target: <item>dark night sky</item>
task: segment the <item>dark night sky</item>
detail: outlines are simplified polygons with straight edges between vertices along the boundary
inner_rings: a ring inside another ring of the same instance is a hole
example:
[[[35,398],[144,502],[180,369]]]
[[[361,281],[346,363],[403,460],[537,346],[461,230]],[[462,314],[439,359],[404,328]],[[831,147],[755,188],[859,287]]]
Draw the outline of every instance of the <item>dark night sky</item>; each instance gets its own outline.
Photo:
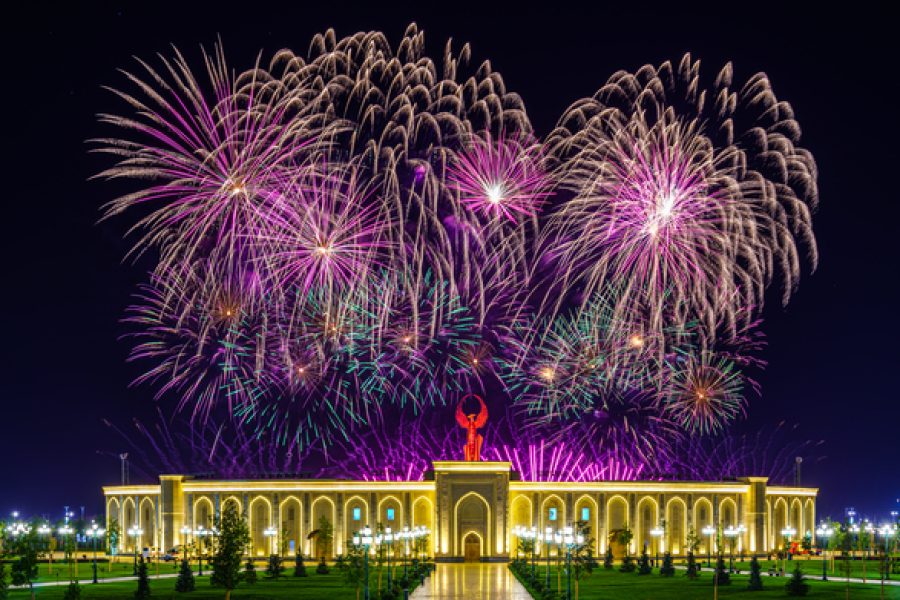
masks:
[[[522,94],[539,134],[546,133],[569,102],[593,93],[613,71],[677,58],[688,50],[703,61],[708,76],[727,60],[734,60],[738,82],[762,69],[770,75],[778,97],[791,102],[804,129],[803,145],[815,153],[820,173],[821,207],[815,219],[821,257],[819,270],[805,277],[789,307],[766,306],[769,368],[761,379],[764,395],[752,402],[745,430],[782,421],[798,424],[802,438],[824,439],[821,461],[804,469],[804,483],[822,487],[820,515],[853,504],[861,511],[885,514],[900,496],[900,405],[894,381],[900,360],[899,206],[896,183],[900,132],[895,21],[885,11],[855,3],[845,13],[819,7],[809,12],[748,3],[738,11],[730,2],[703,9],[694,3],[667,3],[667,9],[583,8],[552,2],[544,15],[488,2],[420,4],[387,9],[374,2],[367,9],[331,2],[276,8],[265,2],[243,3],[239,12],[220,2],[203,8],[184,2],[167,7],[151,2],[99,5],[92,8],[29,6],[30,14],[7,14],[3,46],[3,235],[3,359],[0,363],[0,448],[4,457],[0,488],[0,516],[13,509],[57,513],[63,504],[101,507],[99,486],[118,480],[118,460],[97,451],[119,449],[119,439],[99,421],[103,416],[121,423],[153,412],[148,390],[127,388],[136,371],[124,362],[127,346],[118,340],[120,318],[141,269],[123,264],[125,220],[96,225],[99,204],[113,197],[114,187],[87,179],[106,163],[87,154],[84,140],[108,132],[95,123],[94,113],[122,108],[101,86],[122,83],[114,69],[133,66],[131,55],[150,58],[173,42],[196,61],[199,44],[212,45],[221,34],[232,68],[249,68],[260,49],[266,58],[285,45],[304,53],[312,35],[333,25],[341,36],[363,29],[382,29],[395,41],[410,20],[423,26],[432,55],[440,52],[447,37],[471,42],[475,60],[490,59],[511,89]]]

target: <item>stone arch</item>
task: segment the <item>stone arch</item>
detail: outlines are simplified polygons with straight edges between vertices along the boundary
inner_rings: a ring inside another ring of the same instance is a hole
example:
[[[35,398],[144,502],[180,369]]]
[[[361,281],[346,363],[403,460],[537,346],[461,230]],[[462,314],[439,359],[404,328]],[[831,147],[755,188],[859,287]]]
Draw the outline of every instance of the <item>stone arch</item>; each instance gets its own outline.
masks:
[[[368,503],[362,496],[354,495],[346,500],[344,506],[344,529],[345,535],[348,539],[352,538],[355,533],[365,527],[370,526],[374,531],[376,524],[370,519]],[[357,521],[356,514],[358,508],[359,518]],[[318,526],[315,522],[313,526]]]
[[[510,505],[510,535],[515,537],[514,530],[518,527],[526,528],[530,529],[533,525],[533,506],[530,498],[525,494],[519,494],[514,496]],[[519,539],[516,537],[514,542],[511,547],[511,552],[516,553],[519,547]]]
[[[138,545],[138,540],[128,534],[128,530],[135,526],[139,525],[135,502],[133,498],[129,497],[122,502],[122,508],[123,522],[121,526],[123,541],[122,548],[134,552]]]
[[[715,546],[714,535],[712,542],[709,535],[703,533],[703,529],[708,526],[714,525],[714,519],[712,502],[707,497],[701,497],[694,502],[693,507],[693,525],[695,533],[700,541],[698,551],[702,553],[711,552]]]
[[[594,552],[599,552],[599,510],[596,500],[587,494],[584,494],[575,501],[574,508],[575,513],[573,521],[580,523],[585,523],[589,528],[589,537],[593,538],[593,548]],[[587,508],[587,514],[584,513]],[[587,519],[583,518],[587,515]]]
[[[237,496],[233,496],[233,495],[228,497],[222,502],[221,509],[223,513],[225,512],[229,505],[229,504],[233,504],[238,515],[243,515],[243,507],[242,502]]]
[[[801,501],[795,497],[791,502],[790,507],[790,526],[794,528],[797,532],[793,539],[795,541],[803,537],[805,525],[803,517],[803,510]]]
[[[658,502],[653,498],[649,496],[644,496],[638,503],[636,509],[636,529],[632,545],[632,551],[639,553],[645,549],[652,554],[654,542],[650,531],[658,525],[659,521],[659,509]]]
[[[812,499],[808,498],[804,503],[803,517],[804,519],[804,527],[803,534],[809,533],[815,539],[815,506]]]
[[[157,540],[157,530],[156,507],[154,501],[149,497],[144,497],[139,504],[139,526],[143,532],[139,539],[139,549],[150,546],[157,547],[156,538]]]
[[[302,503],[296,496],[290,495],[285,498],[279,505],[279,511],[281,518],[281,522],[279,535],[286,550],[287,555],[293,555],[302,550],[302,518],[303,514]]]
[[[616,547],[612,538],[621,530],[628,528],[629,524],[629,506],[627,501],[622,495],[614,495],[607,500],[606,507],[606,525],[605,530],[604,549],[606,544],[613,544],[614,549]],[[624,552],[623,548],[620,552]]]
[[[311,504],[310,509],[310,513],[312,521],[311,527],[312,531],[318,530],[323,516],[331,525],[334,529],[336,510],[334,502],[330,497],[322,495],[317,497]],[[331,543],[325,543],[317,539],[309,540],[308,549],[308,553],[313,556],[331,556],[335,545],[333,539]]]
[[[736,527],[739,525],[737,517],[737,507],[735,501],[731,498],[725,498],[720,501],[719,508],[719,524],[720,528],[724,529],[730,526]]]
[[[479,543],[479,557],[485,557],[485,546],[484,539],[480,533],[474,530],[467,530],[462,534],[461,539],[461,550],[464,554],[467,541],[472,537],[477,538]]]
[[[463,538],[459,532],[464,531],[470,533],[474,531],[479,533],[483,548],[490,548],[490,527],[491,515],[490,504],[483,496],[474,491],[470,491],[458,499],[454,506],[454,552],[455,556],[461,556],[463,551]]]
[[[540,526],[541,532],[548,527],[552,527],[558,529],[566,526],[565,504],[561,497],[555,494],[549,494],[543,500],[541,504],[541,519]],[[551,519],[551,509],[555,509],[555,519]]]
[[[273,516],[272,505],[269,499],[263,496],[256,496],[249,502],[248,509],[248,525],[250,532],[250,549],[251,555],[259,557],[266,556],[273,551],[268,545],[271,543],[265,535],[265,530],[273,525]]]
[[[398,531],[402,529],[405,523],[402,504],[398,498],[392,495],[389,495],[382,498],[378,503],[377,509],[379,522],[381,522],[386,528],[389,527],[394,531]],[[389,519],[389,509],[393,509],[393,520]]]
[[[778,497],[774,504],[774,513],[772,537],[773,542],[773,548],[779,548],[783,547],[784,537],[781,532],[788,524],[788,508],[787,503],[784,498]]]
[[[207,497],[203,496],[195,500],[193,508],[193,527],[195,530],[202,526],[207,531],[213,527],[214,519],[214,509],[212,501]]]
[[[426,496],[419,496],[413,502],[411,510],[412,512],[412,527],[422,526],[427,527],[430,532],[429,541],[433,551],[437,551],[436,538],[434,534],[434,506],[431,500]]]
[[[666,522],[665,526],[666,532],[665,536],[667,541],[665,548],[674,556],[686,554],[685,546],[687,531],[687,510],[685,501],[677,496],[669,499],[666,505]]]

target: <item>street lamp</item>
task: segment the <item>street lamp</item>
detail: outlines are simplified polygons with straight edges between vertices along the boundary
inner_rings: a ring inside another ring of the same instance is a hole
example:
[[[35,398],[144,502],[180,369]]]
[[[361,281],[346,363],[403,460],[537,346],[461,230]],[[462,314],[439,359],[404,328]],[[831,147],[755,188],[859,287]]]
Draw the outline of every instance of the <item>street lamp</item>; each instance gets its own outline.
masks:
[[[730,549],[729,572],[734,572],[734,550],[736,538],[740,533],[740,530],[729,524],[722,533],[728,538]]]
[[[827,574],[826,570],[827,566],[827,549],[828,539],[834,534],[834,530],[827,524],[823,522],[816,530],[816,534],[817,538],[821,538],[825,541],[823,547],[823,558],[822,581],[827,581]]]
[[[572,527],[568,526],[563,529],[560,537],[562,542],[566,548],[566,567],[567,577],[566,600],[571,600],[571,551],[573,547],[578,546],[584,543],[584,537],[581,533],[575,534]]]
[[[68,525],[66,520],[66,524],[59,528],[58,528],[57,532],[64,537],[68,542],[68,536],[74,533],[74,529]],[[69,575],[71,579],[72,576],[71,563],[67,560],[69,571]],[[75,552],[77,553],[77,547]],[[76,555],[76,561],[77,559],[77,554]]]
[[[271,554],[277,554],[275,546],[277,546],[277,542],[276,537],[278,534],[277,528],[270,526],[264,530],[263,535],[271,540],[269,544]]]
[[[94,522],[92,522],[91,526],[85,533],[92,539],[93,551],[93,563],[92,567],[93,571],[93,583],[98,584],[97,565],[97,538],[105,534],[105,529],[100,527]]]
[[[890,558],[893,554],[893,550],[889,541],[892,537],[896,539],[898,532],[898,528],[896,524],[884,524],[878,529],[878,533],[883,537],[883,563],[882,571],[884,574],[886,579],[890,579],[890,575],[891,567]]]
[[[37,528],[37,533],[42,536],[48,536],[47,548],[48,550],[48,576],[51,572],[52,568],[52,561],[53,555],[52,551],[49,537],[53,530],[45,523]]]
[[[367,525],[353,536],[352,541],[354,545],[363,549],[364,557],[364,600],[369,600],[369,550],[373,543],[372,529]]]
[[[545,589],[549,590],[550,586],[550,546],[554,539],[554,531],[552,527],[546,527],[543,538],[544,544],[547,550],[546,561],[546,576]]]
[[[797,533],[797,530],[789,525],[788,525],[780,531],[784,539],[785,556],[784,560],[782,573],[786,573],[786,563],[788,560],[792,560],[792,555],[790,549],[791,538]]]
[[[658,525],[649,531],[655,542],[655,564],[659,569],[659,548],[661,537],[664,533],[664,529]]]
[[[712,537],[716,532],[716,527],[712,525],[707,525],[701,530],[703,534],[708,535],[708,540],[707,551],[708,559],[707,564],[708,568],[711,567],[711,557]]]
[[[133,575],[136,576],[138,575],[137,568],[137,554],[138,538],[144,534],[143,530],[136,524],[127,530],[127,534],[133,538]]]
[[[197,539],[198,551],[199,576],[203,577],[203,572],[202,568],[203,564],[202,560],[203,558],[203,550],[206,543],[206,538],[216,534],[215,529],[206,529],[201,525],[198,529],[193,532]]]

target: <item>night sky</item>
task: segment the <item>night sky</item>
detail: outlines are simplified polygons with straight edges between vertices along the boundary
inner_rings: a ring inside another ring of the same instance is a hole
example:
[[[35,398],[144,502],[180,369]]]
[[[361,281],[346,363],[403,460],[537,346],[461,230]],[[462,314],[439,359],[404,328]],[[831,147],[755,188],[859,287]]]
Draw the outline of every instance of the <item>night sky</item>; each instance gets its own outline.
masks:
[[[0,516],[14,509],[57,515],[65,505],[102,509],[100,485],[117,483],[119,464],[113,453],[125,446],[101,421],[102,417],[127,426],[133,416],[148,418],[155,411],[150,390],[127,387],[139,370],[125,363],[127,348],[118,322],[143,269],[121,262],[129,246],[122,239],[128,218],[97,224],[99,206],[122,189],[89,178],[109,162],[88,153],[87,139],[110,132],[95,122],[97,112],[122,110],[122,105],[100,86],[122,84],[116,68],[133,67],[132,55],[150,59],[175,43],[199,67],[199,44],[211,46],[220,34],[232,69],[249,68],[261,49],[265,61],[282,46],[305,54],[311,36],[332,26],[341,35],[380,28],[395,42],[411,20],[423,27],[431,55],[440,55],[446,38],[471,42],[475,63],[488,58],[511,90],[521,93],[539,135],[546,134],[569,103],[593,93],[614,71],[679,58],[686,50],[702,60],[707,76],[732,59],[737,82],[766,70],[780,99],[790,101],[804,130],[803,145],[814,153],[818,164],[821,207],[815,218],[821,264],[814,274],[804,273],[799,290],[786,309],[773,301],[765,309],[769,369],[761,376],[762,398],[752,399],[743,431],[787,421],[802,439],[823,440],[821,455],[803,465],[803,484],[821,486],[820,513],[838,516],[846,505],[880,516],[900,505],[900,405],[895,382],[900,358],[900,205],[897,194],[899,127],[896,24],[883,9],[852,3],[851,13],[818,7],[809,12],[786,12],[783,7],[725,3],[690,12],[696,4],[668,3],[666,10],[584,9],[547,2],[547,15],[488,2],[421,4],[385,9],[376,1],[364,9],[331,2],[275,8],[264,2],[244,3],[238,13],[220,2],[200,9],[187,1],[166,7],[150,2],[100,5],[92,8],[29,6],[30,14],[7,13],[3,44],[3,234],[3,359],[0,363],[0,446],[4,454],[0,488]]]

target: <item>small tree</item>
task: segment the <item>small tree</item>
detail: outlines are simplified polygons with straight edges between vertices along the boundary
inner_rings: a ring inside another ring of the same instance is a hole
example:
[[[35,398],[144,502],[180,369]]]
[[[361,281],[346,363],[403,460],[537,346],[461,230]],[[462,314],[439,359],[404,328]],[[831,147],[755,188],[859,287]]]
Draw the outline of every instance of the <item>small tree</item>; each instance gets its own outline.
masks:
[[[304,563],[302,553],[298,551],[295,556],[294,577],[307,577],[308,575]]]
[[[4,562],[0,562],[0,600],[6,600],[8,597],[8,583],[6,577],[6,566]]]
[[[254,562],[251,557],[248,557],[245,563],[244,568],[243,576],[243,581],[251,585],[256,584],[258,577],[256,571]]]
[[[633,538],[633,532],[627,527],[620,531],[617,536],[618,540],[624,547],[626,557],[630,556],[630,543]]]
[[[11,553],[18,556],[11,568],[11,577],[13,585],[29,587],[32,600],[34,600],[35,596],[33,585],[38,576],[38,564],[39,554],[37,548],[37,541],[36,526],[32,526],[29,530],[13,538],[11,545]]]
[[[635,571],[635,565],[633,559],[630,554],[626,553],[623,559],[622,565],[620,566],[619,571],[623,573],[629,573]]]
[[[699,567],[695,559],[693,551],[689,551],[687,555],[687,566],[686,575],[689,579],[693,580],[698,578],[700,573]]]
[[[645,549],[642,553],[639,559],[638,564],[638,575],[647,575],[652,573],[652,569],[650,563],[649,557]]]
[[[670,577],[675,575],[675,569],[673,565],[673,560],[672,556],[670,552],[665,552],[663,559],[663,562],[660,568],[660,576]]]
[[[137,600],[145,600],[151,597],[151,592],[149,584],[147,566],[142,555],[139,560],[138,569],[138,586],[134,594],[134,598]]]
[[[327,575],[330,571],[325,559],[324,554],[321,558],[319,563],[316,568],[316,573],[322,575]]]
[[[750,565],[750,573],[748,585],[748,589],[751,591],[759,591],[763,589],[763,584],[761,576],[761,566],[756,556],[753,556]]]
[[[348,549],[348,555],[345,561],[344,576],[346,582],[354,587],[356,591],[356,598],[359,599],[365,576],[364,569],[364,548],[361,546],[350,545]]]
[[[182,559],[178,576],[175,586],[175,590],[178,592],[185,593],[195,591],[195,579],[191,567],[187,558],[186,557]]]
[[[81,590],[80,586],[77,581],[72,581],[67,587],[63,595],[63,600],[81,600]]]
[[[730,575],[723,556],[720,554],[717,559],[715,570],[715,575],[718,586],[731,585]]]
[[[701,542],[701,538],[697,534],[693,527],[690,527],[687,534],[685,543],[688,554],[697,552],[700,546]]]
[[[611,545],[608,545],[607,550],[604,557],[603,565],[604,569],[608,570],[612,570],[614,566],[614,560],[613,551]]]
[[[277,554],[271,554],[269,558],[266,570],[267,577],[277,580],[283,575],[284,567],[282,558]]]
[[[808,594],[810,586],[805,582],[802,570],[799,562],[797,562],[791,578],[785,585],[788,596],[805,596]]]
[[[232,590],[236,588],[241,578],[240,568],[243,551],[249,542],[250,538],[247,525],[243,518],[239,515],[233,503],[227,503],[224,511],[217,523],[219,534],[215,553],[211,559],[213,571],[210,584],[226,589],[225,599],[230,600]]]

